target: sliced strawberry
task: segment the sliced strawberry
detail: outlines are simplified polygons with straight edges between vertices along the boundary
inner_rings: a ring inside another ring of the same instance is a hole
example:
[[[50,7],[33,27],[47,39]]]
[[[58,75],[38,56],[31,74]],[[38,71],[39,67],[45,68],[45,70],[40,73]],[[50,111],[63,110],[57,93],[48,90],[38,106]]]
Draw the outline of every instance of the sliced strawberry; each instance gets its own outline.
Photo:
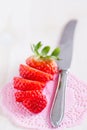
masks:
[[[21,76],[26,79],[34,80],[35,81],[46,82],[53,79],[53,76],[52,75],[41,71],[33,68],[32,67],[21,64],[19,69],[20,75]]]
[[[54,60],[50,59],[45,59],[45,60],[38,58],[38,59],[32,56],[26,59],[26,64],[34,68],[38,69],[47,73],[54,74],[58,73],[58,68],[57,64]]]
[[[18,77],[14,77],[13,82],[15,90],[16,89],[24,91],[31,90],[41,90],[45,87],[45,83],[42,83],[38,81],[34,81],[25,79]]]
[[[30,112],[37,113],[41,112],[46,106],[47,105],[47,101],[46,96],[45,97],[42,93],[42,88],[44,88],[46,82],[52,80],[53,80],[54,74],[59,73],[59,71],[56,63],[55,60],[59,60],[60,58],[59,59],[60,48],[55,48],[49,55],[50,46],[45,46],[44,48],[40,49],[42,47],[42,43],[40,42],[38,42],[35,46],[33,43],[32,47],[33,53],[34,51],[34,56],[30,57],[26,60],[26,63],[27,65],[20,64],[19,69],[19,73],[21,77],[15,77],[13,81],[14,87],[15,88],[22,91],[15,92],[15,98],[17,102],[22,102],[22,103]]]
[[[46,96],[42,95],[37,96],[39,95],[34,95],[36,96],[31,96],[33,97],[29,98],[26,99],[22,102],[25,107],[30,111],[36,114],[37,113],[41,112],[46,106],[47,105],[47,101]]]
[[[29,98],[42,95],[42,92],[38,90],[34,90],[36,91],[24,91],[16,92],[15,94],[15,98],[17,102],[21,102],[27,98]]]

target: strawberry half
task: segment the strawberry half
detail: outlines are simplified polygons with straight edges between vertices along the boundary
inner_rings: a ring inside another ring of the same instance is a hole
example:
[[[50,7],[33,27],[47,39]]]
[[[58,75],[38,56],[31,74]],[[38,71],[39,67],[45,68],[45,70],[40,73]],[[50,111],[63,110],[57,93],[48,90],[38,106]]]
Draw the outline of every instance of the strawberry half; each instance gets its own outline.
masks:
[[[33,68],[32,67],[21,64],[19,68],[20,76],[21,76],[26,79],[37,81],[44,82],[46,82],[53,79],[53,76],[52,75],[41,71]]]
[[[24,91],[31,90],[41,90],[45,87],[45,83],[43,83],[36,81],[29,80],[18,77],[14,77],[13,82],[15,90],[16,89]]]
[[[32,98],[28,98],[26,99],[22,102],[24,106],[31,112],[35,113],[35,114],[40,112],[46,107],[47,103],[47,101],[46,96],[42,95],[36,95],[34,96],[30,97]]]
[[[21,102],[27,98],[36,97],[40,96],[41,94],[42,96],[42,92],[38,90],[33,91],[35,90],[31,91],[24,91],[16,92],[15,94],[15,98],[17,102]]]

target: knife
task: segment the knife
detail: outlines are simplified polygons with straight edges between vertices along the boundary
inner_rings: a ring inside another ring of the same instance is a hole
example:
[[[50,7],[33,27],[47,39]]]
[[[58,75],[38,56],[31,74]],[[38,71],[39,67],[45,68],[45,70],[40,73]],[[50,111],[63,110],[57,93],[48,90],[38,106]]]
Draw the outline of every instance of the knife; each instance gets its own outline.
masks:
[[[51,125],[54,127],[58,127],[64,116],[65,104],[65,92],[67,84],[67,77],[68,69],[70,68],[72,56],[73,48],[73,41],[75,29],[77,21],[78,20],[72,20],[68,22],[64,28],[62,35],[62,37],[60,41],[59,45],[61,52],[59,56],[61,60],[59,60],[57,64],[58,64],[60,70],[61,69],[62,71],[60,75],[59,74],[58,82],[55,94],[52,105],[50,113],[50,117]]]

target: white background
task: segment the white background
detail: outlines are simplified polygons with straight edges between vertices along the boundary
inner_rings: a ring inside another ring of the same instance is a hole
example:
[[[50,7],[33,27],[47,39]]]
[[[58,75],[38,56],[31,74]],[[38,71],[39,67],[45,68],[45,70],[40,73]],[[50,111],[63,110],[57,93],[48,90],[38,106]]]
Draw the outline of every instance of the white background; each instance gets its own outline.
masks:
[[[80,79],[87,83],[87,31],[87,4],[86,0],[0,0],[0,87],[2,87],[10,80],[11,80],[12,76],[18,73],[18,67],[19,63],[23,63],[27,56],[31,54],[31,52],[29,44],[31,43],[35,43],[39,41],[43,41],[43,44],[48,44],[54,47],[56,46],[61,36],[61,33],[64,26],[69,20],[73,19],[77,19],[78,21],[74,39],[74,48],[72,64],[70,69],[72,73],[78,77]],[[2,114],[2,112],[0,112],[0,130],[4,129],[5,130],[18,130],[23,129],[14,125],[9,121],[7,117]],[[84,119],[84,120],[80,125],[73,128],[68,128],[68,130],[87,130],[87,119]]]

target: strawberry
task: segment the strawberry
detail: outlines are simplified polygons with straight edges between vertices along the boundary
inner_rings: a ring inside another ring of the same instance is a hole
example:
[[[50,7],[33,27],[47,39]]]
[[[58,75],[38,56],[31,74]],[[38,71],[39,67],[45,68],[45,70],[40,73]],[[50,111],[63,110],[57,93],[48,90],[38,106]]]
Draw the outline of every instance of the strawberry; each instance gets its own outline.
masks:
[[[33,68],[32,67],[21,64],[19,68],[20,76],[21,76],[26,79],[37,81],[44,82],[46,82],[53,79],[53,76],[52,75],[41,71]]]
[[[17,102],[21,102],[27,98],[29,98],[42,95],[42,92],[38,90],[33,91],[35,90],[31,91],[19,91],[15,93],[15,98]]]
[[[46,106],[47,105],[47,101],[46,96],[42,94],[42,91],[45,86],[46,82],[52,80],[53,80],[54,74],[58,74],[59,72],[59,70],[55,60],[59,60],[59,58],[58,56],[60,52],[60,48],[55,48],[52,52],[52,53],[48,55],[48,54],[50,50],[50,46],[46,46],[40,50],[39,50],[42,46],[41,42],[40,42],[35,45],[33,43],[32,49],[34,53],[34,56],[32,56],[26,59],[26,65],[20,64],[19,69],[19,73],[21,77],[14,77],[13,82],[14,88],[18,90],[20,90],[15,93],[15,98],[17,102],[21,102],[30,112],[37,113],[41,112]]]
[[[60,52],[60,49],[59,48],[55,48],[51,54],[49,56],[48,53],[50,50],[50,46],[46,46],[43,48],[42,49],[40,53],[39,51],[39,47],[40,49],[42,45],[40,41],[38,44],[32,46],[32,49],[34,53],[34,56],[32,56],[26,59],[26,64],[34,68],[45,72],[48,73],[53,74],[51,75],[58,73],[58,68],[57,64],[54,59],[59,60],[59,57],[58,56]]]
[[[24,91],[31,90],[41,90],[45,87],[45,83],[43,83],[36,81],[29,80],[18,77],[14,77],[13,82],[15,90],[16,89]]]
[[[22,102],[25,107],[31,112],[36,114],[37,113],[41,112],[46,106],[47,105],[47,101],[46,96],[42,95],[35,95],[30,98],[27,98]]]

